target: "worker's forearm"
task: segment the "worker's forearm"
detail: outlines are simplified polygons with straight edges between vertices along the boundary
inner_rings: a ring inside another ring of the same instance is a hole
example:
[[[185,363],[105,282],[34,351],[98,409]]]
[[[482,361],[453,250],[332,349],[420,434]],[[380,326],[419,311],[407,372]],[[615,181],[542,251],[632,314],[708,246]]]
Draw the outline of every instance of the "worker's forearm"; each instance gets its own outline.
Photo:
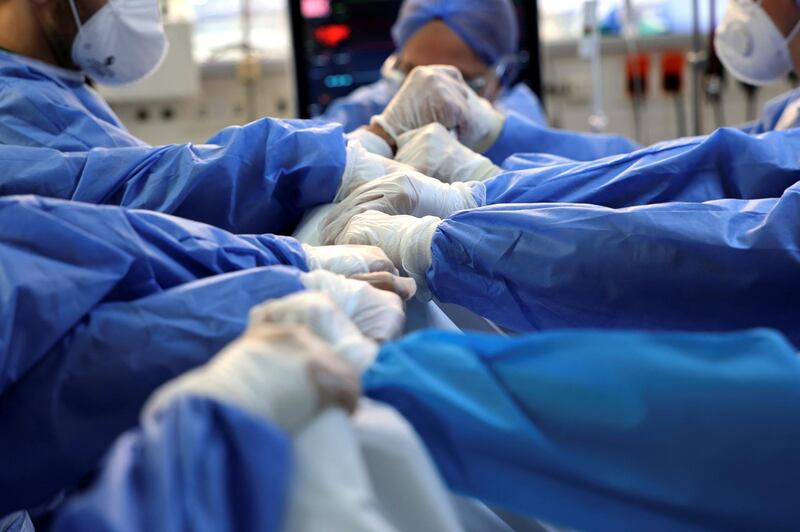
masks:
[[[199,281],[130,303],[109,303],[92,312],[74,332],[49,350],[36,366],[0,397],[0,426],[9,428],[14,438],[0,438],[0,466],[4,472],[0,479],[0,514],[4,515],[17,509],[41,506],[66,487],[76,486],[80,480],[99,466],[100,460],[108,447],[119,434],[137,424],[140,411],[147,397],[162,383],[207,361],[245,329],[250,309],[266,300],[281,297],[303,289],[297,270],[273,266]]]
[[[427,276],[430,288],[440,300],[459,304],[519,332],[567,327],[583,327],[697,330],[732,330],[762,326],[777,328],[800,346],[800,281],[796,249],[800,249],[798,194],[792,191],[779,200],[741,201],[731,200],[707,204],[676,203],[618,210],[582,205],[546,204],[490,207],[462,212],[443,222],[433,238],[433,260]]]
[[[661,143],[632,153],[583,163],[539,155],[528,157],[520,155],[505,162],[507,172],[485,182],[488,204],[554,202],[586,203],[616,208],[662,203],[673,201],[703,202],[721,199],[752,199],[780,197],[786,189],[794,184],[800,171],[800,163],[793,154],[800,150],[800,132],[777,132],[755,137],[733,129],[722,129],[709,136]],[[747,155],[747,164],[741,164],[742,153]]]

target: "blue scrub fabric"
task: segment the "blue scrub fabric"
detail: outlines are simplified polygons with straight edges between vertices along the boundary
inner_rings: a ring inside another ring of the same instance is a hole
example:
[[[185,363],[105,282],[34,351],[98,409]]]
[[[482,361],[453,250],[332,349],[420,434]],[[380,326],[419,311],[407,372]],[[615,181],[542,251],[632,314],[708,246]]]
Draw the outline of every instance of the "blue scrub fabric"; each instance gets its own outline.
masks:
[[[332,201],[338,188],[346,161],[344,136],[340,127],[316,122],[265,119],[240,127],[232,127],[221,131],[202,145],[182,144],[152,147],[131,135],[97,94],[81,81],[61,78],[5,52],[0,52],[0,162],[4,170],[0,182],[0,195],[33,193],[58,198],[154,210],[212,224],[236,233],[291,233],[307,209]]]
[[[369,124],[372,116],[382,113],[386,106],[390,102],[396,91],[393,84],[382,79],[372,84],[361,87],[349,95],[335,100],[320,117],[321,121],[341,123],[346,132],[351,132],[361,127]],[[520,83],[511,88],[503,90],[495,102],[496,107],[505,114],[513,112],[538,125],[546,126],[547,118],[539,99],[527,85]]]
[[[496,142],[484,155],[498,165],[502,165],[506,159],[516,154],[532,153],[554,155],[578,161],[589,161],[604,157],[632,152],[640,148],[638,144],[624,137],[616,135],[576,132],[548,127],[512,110],[507,113],[506,121]]]
[[[459,304],[514,331],[588,327],[655,330],[724,331],[764,326],[777,329],[800,346],[800,231],[800,183],[789,188],[781,198],[754,200],[722,200],[699,203],[676,202],[618,209],[582,204],[530,204],[500,205],[461,212],[442,222],[432,240],[432,263],[426,275],[430,289],[442,302]]]
[[[549,128],[542,124],[532,123],[526,116],[511,112],[508,116],[506,124],[497,142],[484,154],[497,164],[514,169],[525,169],[547,163],[547,158],[541,159],[542,154],[555,156],[576,161],[591,161],[615,155],[627,154],[642,147],[625,137],[614,135],[585,133]],[[785,109],[800,98],[800,89],[782,95],[767,103],[760,120],[737,129],[749,134],[759,134],[774,130]],[[671,141],[679,144],[683,143],[702,142],[706,137],[695,139],[687,138]],[[748,155],[745,153],[736,153],[736,161]],[[510,162],[505,160],[515,155],[519,156]],[[652,147],[658,149],[659,143]]]
[[[504,173],[485,182],[486,204],[557,202],[586,203],[616,208],[674,201],[699,202],[720,199],[751,199],[780,197],[785,190],[800,180],[800,130],[776,131],[758,135],[749,135],[737,129],[719,129],[710,135],[664,142],[633,152],[586,162],[578,162],[550,155],[520,154],[507,159],[504,165]],[[475,192],[479,198],[485,197],[480,187]]]
[[[795,103],[800,97],[800,88],[775,97],[766,104],[761,117],[755,122],[745,125],[742,129],[749,133],[756,134],[774,130],[786,110],[790,105]],[[799,124],[794,124],[796,128]]]
[[[368,396],[391,404],[409,420],[422,438],[450,488],[493,505],[577,530],[792,530],[800,520],[797,497],[800,474],[800,423],[800,364],[795,349],[775,331],[757,330],[720,335],[706,334],[574,331],[544,333],[521,338],[424,332],[385,346],[363,380]]]
[[[178,398],[152,417],[144,420],[140,427],[121,436],[105,458],[102,469],[90,488],[70,499],[58,515],[51,529],[55,532],[80,531],[132,532],[137,531],[253,531],[276,532],[281,529],[291,472],[291,443],[282,431],[262,420],[232,406],[204,398],[187,396]]]
[[[268,236],[234,236],[212,227],[159,214],[28,197],[0,198],[0,376],[0,426],[7,437],[0,438],[0,515],[45,504],[60,490],[72,487],[93,469],[116,435],[136,424],[139,407],[153,389],[161,383],[204,362],[244,330],[250,308],[266,300],[303,290],[299,272],[307,267],[302,249],[292,238]]]

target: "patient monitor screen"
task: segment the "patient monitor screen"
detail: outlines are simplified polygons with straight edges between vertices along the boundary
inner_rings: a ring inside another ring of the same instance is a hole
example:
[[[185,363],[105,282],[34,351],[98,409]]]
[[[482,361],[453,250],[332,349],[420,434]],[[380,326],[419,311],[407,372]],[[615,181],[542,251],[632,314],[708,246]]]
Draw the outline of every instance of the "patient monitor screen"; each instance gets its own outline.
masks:
[[[299,114],[305,118],[319,116],[334,99],[350,94],[355,89],[379,80],[381,67],[388,56],[395,51],[391,35],[391,29],[403,0],[291,0],[291,9]],[[531,80],[532,89],[538,90],[538,70],[534,78],[527,58],[538,55],[530,51],[538,42],[538,37],[531,42],[531,35],[526,29],[531,25],[527,22],[535,12],[535,5],[532,1],[518,0],[517,4],[520,17],[522,61],[519,80]]]

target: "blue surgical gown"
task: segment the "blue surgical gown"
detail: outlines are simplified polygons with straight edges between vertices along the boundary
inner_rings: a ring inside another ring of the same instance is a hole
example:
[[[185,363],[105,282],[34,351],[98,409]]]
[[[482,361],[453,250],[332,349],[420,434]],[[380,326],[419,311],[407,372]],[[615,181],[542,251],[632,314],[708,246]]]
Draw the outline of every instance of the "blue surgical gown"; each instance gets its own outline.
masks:
[[[212,227],[155,213],[27,197],[0,198],[0,424],[4,436],[0,440],[0,516],[19,509],[42,505],[62,489],[75,486],[96,464],[115,437],[135,424],[142,402],[161,383],[206,361],[244,330],[250,308],[266,300],[303,290],[299,272],[307,267],[301,248],[292,238],[267,236],[234,236]]]
[[[205,398],[185,396],[177,398],[151,418],[145,419],[140,426],[120,436],[105,458],[102,469],[90,487],[69,499],[57,512],[53,532],[82,531],[130,532],[139,531],[250,531],[278,532],[281,528],[291,475],[291,442],[280,429],[231,405]]]
[[[800,89],[796,89],[771,99],[765,106],[761,117],[756,121],[750,124],[745,125],[742,129],[749,133],[756,134],[774,130],[777,126],[787,108],[796,102],[800,97]]]
[[[638,144],[624,137],[616,135],[585,133],[549,128],[545,125],[536,123],[519,114],[513,112],[508,114],[505,126],[495,144],[484,154],[498,165],[503,164],[508,158],[518,154],[532,154],[534,161],[525,161],[525,156],[511,163],[511,168],[526,168],[542,164],[544,160],[537,157],[542,153],[576,161],[591,161],[609,156],[626,154],[641,148]],[[748,134],[758,134],[774,130],[787,107],[800,98],[800,89],[775,98],[766,105],[762,116],[757,122],[738,128]],[[748,155],[745,153],[735,153],[736,160]],[[678,143],[684,142],[688,139],[676,139]]]
[[[420,434],[450,488],[497,506],[578,530],[793,530],[800,521],[800,452],[800,362],[794,348],[775,331],[757,330],[719,335],[706,334],[572,331],[544,333],[521,338],[424,332],[385,346],[363,379],[367,395],[398,408]]]
[[[555,202],[587,203],[615,208],[675,201],[698,202],[720,199],[751,199],[780,197],[784,191],[800,179],[800,130],[775,131],[752,136],[737,129],[722,128],[707,136],[667,141],[633,152],[586,162],[579,162],[542,154],[519,154],[506,160],[503,174],[484,182],[485,190],[477,186],[475,193],[488,204]]]
[[[639,148],[638,144],[624,137],[616,135],[578,132],[552,128],[513,111],[507,113],[506,121],[498,139],[484,154],[497,165],[501,165],[506,159],[518,153],[544,153],[579,161],[588,161],[612,155],[628,153]]]
[[[32,193],[52,197],[154,210],[204,222],[238,233],[291,233],[306,209],[333,201],[345,166],[345,140],[340,127],[307,121],[263,119],[244,126],[224,129],[202,145],[180,144],[151,147],[129,133],[95,91],[79,79],[56,75],[50,67],[0,51],[0,162],[4,170],[0,179],[0,195]]]
[[[795,345],[800,345],[800,190],[796,183],[779,198],[752,200],[727,199],[700,203],[675,202],[617,209],[594,205],[555,203],[500,205],[459,212],[439,225],[432,242],[432,263],[426,278],[434,295],[444,302],[460,304],[514,331],[531,331],[558,328],[587,327],[655,330],[722,331],[765,326],[781,330]]]
[[[320,118],[328,122],[336,122],[342,124],[346,132],[350,132],[362,126],[368,125],[372,116],[382,113],[386,106],[391,100],[395,93],[393,85],[385,80],[381,79],[372,84],[361,87],[349,95],[333,101]],[[502,92],[495,103],[498,109],[505,114],[513,112],[525,118],[532,123],[542,126],[547,123],[547,119],[538,97],[531,90],[528,86],[521,83],[511,88]]]

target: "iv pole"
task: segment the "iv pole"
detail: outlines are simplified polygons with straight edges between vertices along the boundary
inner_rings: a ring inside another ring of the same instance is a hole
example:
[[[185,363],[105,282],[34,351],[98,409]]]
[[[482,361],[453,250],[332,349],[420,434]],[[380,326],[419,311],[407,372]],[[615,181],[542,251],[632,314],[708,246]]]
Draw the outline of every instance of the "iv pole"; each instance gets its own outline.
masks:
[[[702,118],[703,76],[705,66],[706,58],[702,48],[702,39],[700,23],[700,0],[692,0],[693,18],[693,30],[692,34],[693,48],[692,52],[688,55],[688,61],[692,68],[692,104],[693,134],[697,136],[701,134],[703,129]]]

